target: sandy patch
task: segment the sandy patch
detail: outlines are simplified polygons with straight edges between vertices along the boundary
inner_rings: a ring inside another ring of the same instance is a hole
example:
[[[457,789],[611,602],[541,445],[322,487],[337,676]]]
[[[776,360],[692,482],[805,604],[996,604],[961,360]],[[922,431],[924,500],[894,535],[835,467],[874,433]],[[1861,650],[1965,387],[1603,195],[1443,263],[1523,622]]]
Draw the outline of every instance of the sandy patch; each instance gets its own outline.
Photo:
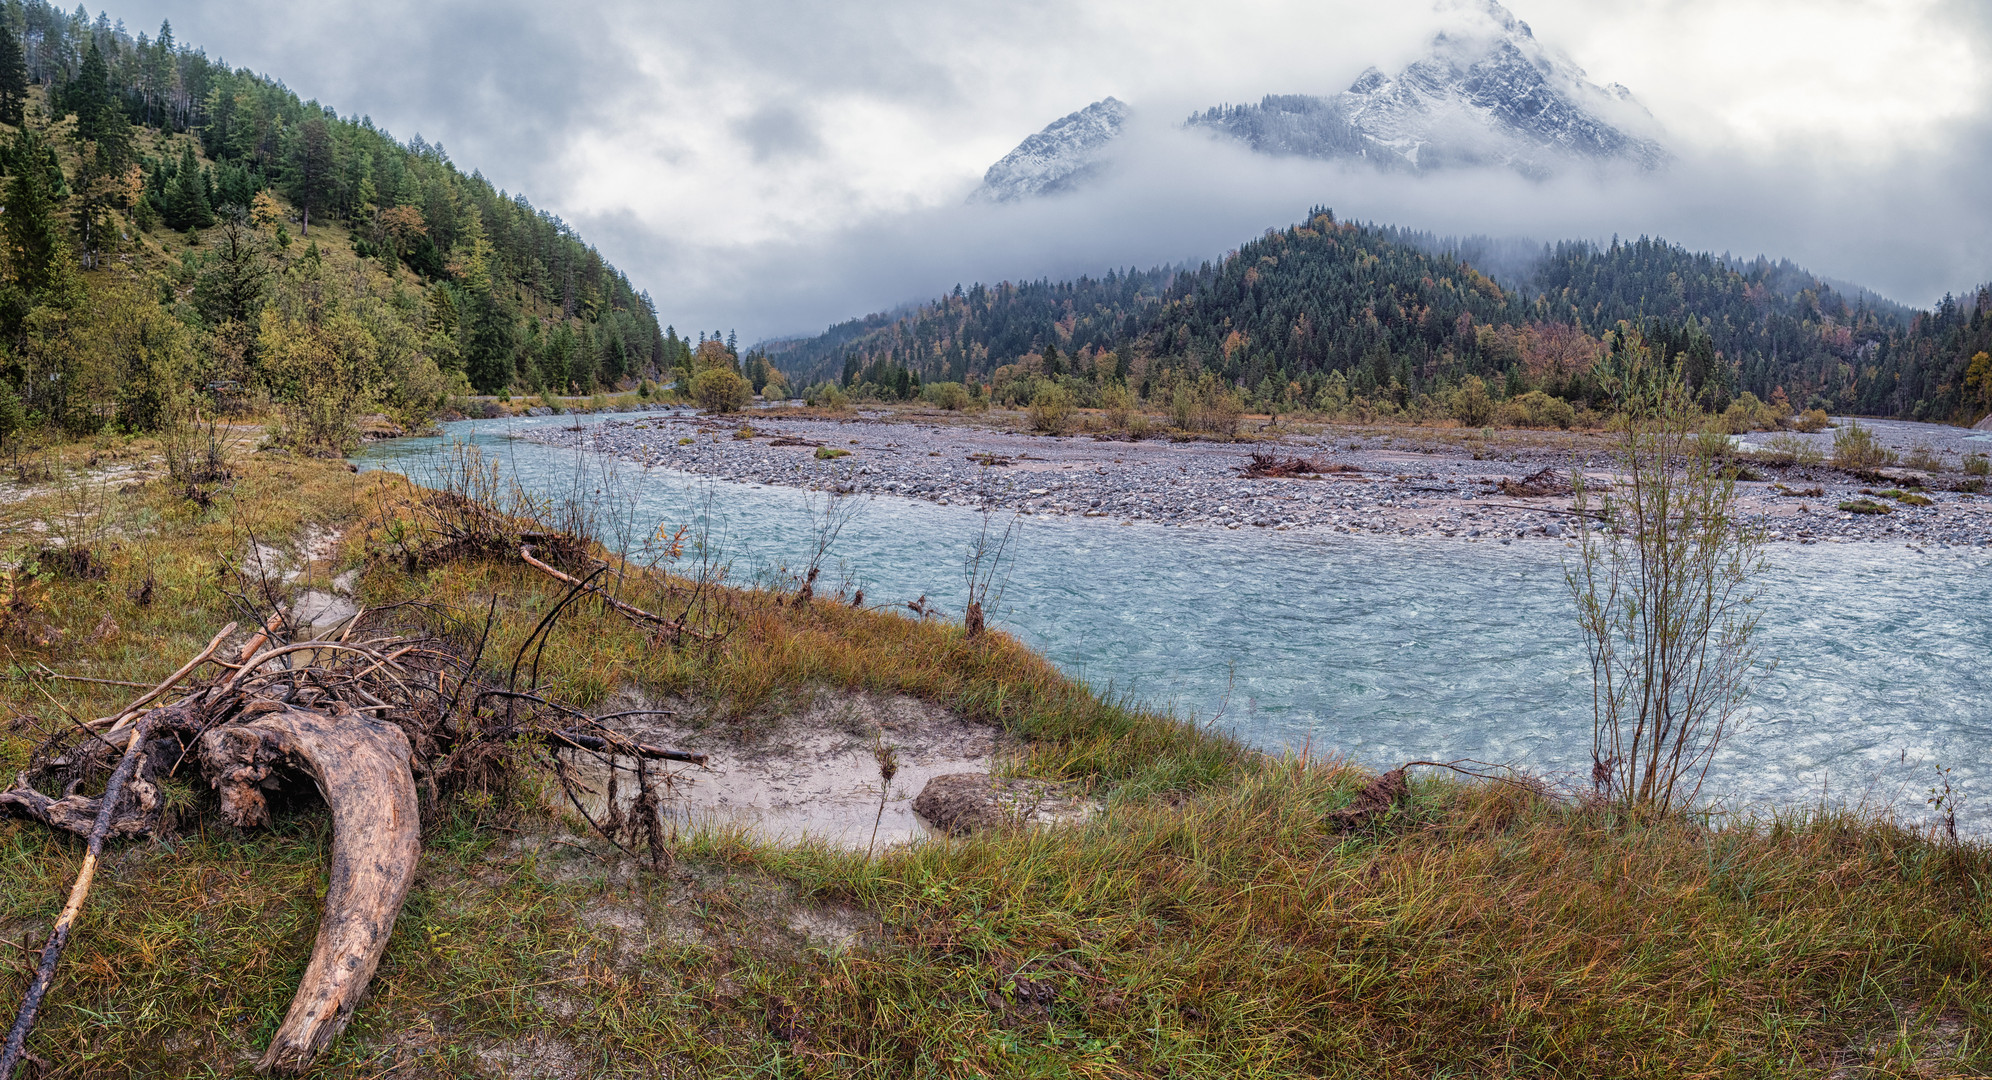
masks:
[[[933,835],[933,830],[913,812],[912,803],[930,778],[951,773],[991,771],[1012,744],[996,730],[908,697],[823,692],[807,707],[760,736],[744,739],[720,725],[642,724],[632,730],[643,740],[709,754],[710,768],[673,767],[665,814],[679,829],[742,827],[761,838],[784,844],[813,840],[861,851],[874,841],[880,848]],[[578,775],[597,793],[583,802],[593,814],[605,804],[607,769],[585,755],[576,761]],[[872,747],[875,737],[892,749],[899,766],[889,785],[882,783]],[[633,799],[636,783],[626,760],[617,786],[620,799]]]

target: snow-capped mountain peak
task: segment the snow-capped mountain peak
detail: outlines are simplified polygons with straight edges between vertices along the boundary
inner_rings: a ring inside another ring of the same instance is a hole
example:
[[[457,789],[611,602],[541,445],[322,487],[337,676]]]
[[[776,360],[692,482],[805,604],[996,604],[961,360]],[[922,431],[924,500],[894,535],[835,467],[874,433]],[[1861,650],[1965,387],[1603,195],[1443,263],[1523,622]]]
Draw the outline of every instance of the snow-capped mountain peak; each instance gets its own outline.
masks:
[[[1668,157],[1654,137],[1651,118],[1623,85],[1599,86],[1565,56],[1540,44],[1529,27],[1495,0],[1452,5],[1453,26],[1435,36],[1428,54],[1391,77],[1372,67],[1335,99],[1335,112],[1374,149],[1422,171],[1452,165],[1504,164],[1530,175],[1546,175],[1579,160],[1597,163],[1621,161],[1652,169]]]
[[[987,170],[983,182],[972,198],[1001,202],[1060,191],[1075,185],[1099,166],[1104,149],[1120,135],[1130,110],[1124,103],[1111,96],[1055,121],[1029,137]]]
[[[1506,167],[1538,179],[1576,168],[1659,168],[1669,160],[1656,123],[1627,88],[1617,83],[1599,87],[1570,58],[1540,42],[1531,28],[1496,0],[1440,0],[1444,29],[1432,37],[1425,55],[1393,74],[1371,66],[1338,95],[1275,94],[1247,106],[1220,106],[1189,117],[1188,126],[1235,138],[1262,154],[1365,161],[1386,168],[1424,172],[1460,167]],[[1003,202],[1070,189],[1104,167],[1131,111],[1111,96],[1050,124],[991,167],[972,198]]]

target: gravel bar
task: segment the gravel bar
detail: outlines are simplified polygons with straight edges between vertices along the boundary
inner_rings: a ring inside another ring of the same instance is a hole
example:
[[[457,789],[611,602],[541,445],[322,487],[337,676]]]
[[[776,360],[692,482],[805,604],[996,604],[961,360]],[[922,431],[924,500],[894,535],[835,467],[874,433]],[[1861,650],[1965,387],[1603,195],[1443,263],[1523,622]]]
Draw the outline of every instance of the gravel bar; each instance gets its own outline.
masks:
[[[659,414],[574,427],[534,430],[520,436],[551,445],[579,446],[640,464],[731,481],[914,499],[1031,515],[1101,518],[1113,523],[1202,528],[1327,531],[1390,537],[1439,537],[1498,543],[1567,540],[1572,534],[1571,496],[1527,498],[1500,488],[1547,467],[1569,470],[1574,451],[1551,446],[1503,450],[1499,460],[1477,460],[1461,449],[1368,431],[1233,443],[1105,440],[1091,436],[1040,436],[975,426],[862,416],[834,419],[748,415],[744,420],[685,414]],[[1880,484],[1825,467],[1763,467],[1765,481],[1740,483],[1740,510],[1775,542],[1899,542],[1911,545],[1992,546],[1992,498],[1953,490],[1962,474],[1901,475]],[[1247,479],[1240,474],[1253,452],[1303,457],[1356,470],[1309,477]],[[1886,514],[1843,513],[1840,503],[1920,480],[1929,507],[1872,497]],[[1970,439],[1972,431],[1896,422],[1889,434],[1901,438]],[[1598,482],[1608,479],[1609,459],[1596,453],[1579,465]]]

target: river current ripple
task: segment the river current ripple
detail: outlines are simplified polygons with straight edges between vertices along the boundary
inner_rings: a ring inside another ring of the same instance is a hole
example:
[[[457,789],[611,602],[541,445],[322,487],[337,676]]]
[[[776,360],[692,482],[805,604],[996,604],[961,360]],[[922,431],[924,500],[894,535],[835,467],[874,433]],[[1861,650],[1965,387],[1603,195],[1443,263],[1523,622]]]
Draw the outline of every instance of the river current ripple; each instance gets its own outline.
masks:
[[[1464,757],[1574,778],[1589,773],[1590,674],[1563,580],[1564,547],[1112,525],[1104,520],[1022,518],[995,621],[1076,677],[1230,731],[1255,746],[1341,754],[1373,766]],[[1777,663],[1752,696],[1743,724],[1718,755],[1705,792],[1720,806],[1748,810],[1821,804],[1890,806],[1909,824],[1932,820],[1924,800],[1942,765],[1965,796],[1958,822],[1977,836],[1992,833],[1992,560],[1986,548],[1917,550],[1878,543],[1773,547],[1761,599],[1760,655]],[[370,446],[357,462],[429,480],[449,442],[476,444],[539,495],[576,492],[623,508],[638,530],[703,523],[740,578],[806,560],[812,537],[811,495],[800,490],[697,478],[516,438],[538,425],[600,422],[601,416],[454,422],[438,436]],[[863,587],[870,602],[925,598],[953,615],[964,605],[963,556],[984,522],[974,510],[883,496],[864,505],[832,548],[830,575]]]

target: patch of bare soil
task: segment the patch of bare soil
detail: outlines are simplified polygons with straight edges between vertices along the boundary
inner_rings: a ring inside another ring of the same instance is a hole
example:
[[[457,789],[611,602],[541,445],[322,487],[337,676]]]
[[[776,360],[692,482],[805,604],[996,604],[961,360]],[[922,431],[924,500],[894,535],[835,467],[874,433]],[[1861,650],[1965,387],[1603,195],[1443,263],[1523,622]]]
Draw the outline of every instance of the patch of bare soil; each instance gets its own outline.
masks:
[[[724,725],[673,721],[633,724],[631,733],[644,741],[708,754],[710,766],[673,768],[665,813],[680,828],[743,828],[763,839],[784,843],[818,841],[853,851],[874,845],[880,848],[933,835],[936,829],[914,812],[914,800],[935,776],[995,771],[1015,744],[998,730],[909,697],[822,691],[805,707],[750,735]],[[607,770],[586,755],[575,758],[576,771],[597,793],[590,814],[605,806]],[[877,742],[891,749],[898,765],[889,784],[882,781],[874,749]],[[618,783],[619,798],[628,800],[638,785],[626,773]]]
[[[583,1075],[582,1058],[574,1047],[564,1042],[535,1035],[512,1040],[486,1042],[473,1049],[479,1065],[491,1075],[509,1080],[565,1080]]]

